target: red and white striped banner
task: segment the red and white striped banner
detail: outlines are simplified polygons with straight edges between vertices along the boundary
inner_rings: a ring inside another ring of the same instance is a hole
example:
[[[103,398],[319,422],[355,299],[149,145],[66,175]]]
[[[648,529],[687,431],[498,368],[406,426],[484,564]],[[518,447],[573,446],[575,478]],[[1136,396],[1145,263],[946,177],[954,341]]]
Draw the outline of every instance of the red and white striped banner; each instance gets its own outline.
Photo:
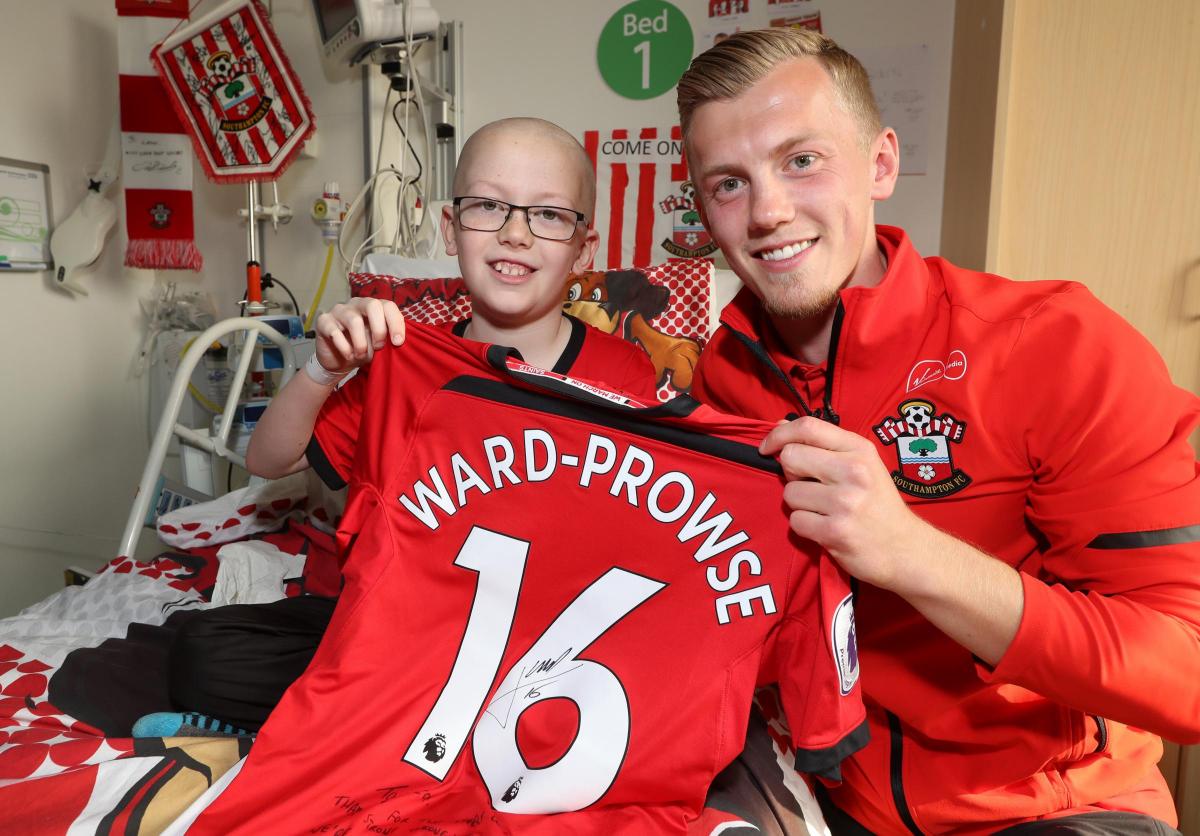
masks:
[[[600,234],[600,245],[596,258],[597,269],[651,266],[675,258],[695,258],[711,254],[717,248],[700,223],[683,153],[680,127],[585,131],[583,143],[594,165],[597,176],[597,205],[594,226]]]
[[[150,269],[201,269],[202,258],[194,243],[193,189],[193,163],[187,137],[149,61],[150,50],[188,15],[187,0],[115,0],[118,17],[120,124],[122,144],[122,179],[124,188],[128,242],[124,262],[127,266]]]
[[[191,137],[196,152],[210,180],[221,183],[275,180],[291,162],[315,128],[311,107],[269,23],[265,9],[255,0],[229,0],[178,30],[153,51],[152,60],[173,105]]]

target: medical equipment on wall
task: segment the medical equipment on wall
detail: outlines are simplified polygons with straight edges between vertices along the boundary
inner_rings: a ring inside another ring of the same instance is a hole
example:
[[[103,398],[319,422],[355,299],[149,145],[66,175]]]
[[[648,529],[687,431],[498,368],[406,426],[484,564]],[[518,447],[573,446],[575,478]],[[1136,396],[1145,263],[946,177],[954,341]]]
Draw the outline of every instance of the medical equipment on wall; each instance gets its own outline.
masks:
[[[326,245],[326,255],[323,270],[311,305],[304,322],[304,330],[309,332],[313,327],[318,309],[327,285],[339,236],[346,214],[346,207],[341,198],[338,182],[326,182],[321,196],[316,199],[311,209],[310,216],[320,229],[322,239]]]
[[[158,502],[159,494],[156,489],[172,442],[184,442],[175,449],[197,454],[197,460],[208,467],[184,473],[184,483],[189,490],[213,496],[212,456],[220,456],[244,468],[244,455],[236,451],[240,448],[236,421],[213,421],[210,429],[194,428],[180,418],[180,409],[186,401],[187,388],[192,378],[192,372],[211,351],[214,344],[243,347],[234,361],[231,351],[226,354],[226,367],[230,373],[221,413],[237,416],[243,388],[256,356],[261,355],[258,342],[265,341],[280,352],[282,383],[290,379],[296,368],[296,354],[292,342],[271,323],[255,319],[230,319],[217,323],[188,341],[188,347],[175,367],[186,371],[175,375],[164,398],[162,412],[173,420],[159,422],[151,443],[150,451],[122,540],[123,555],[131,553],[151,505]],[[252,419],[257,420],[258,404],[251,404]],[[243,405],[241,415],[244,427],[247,406]],[[239,338],[239,332],[253,335],[252,339]]]
[[[90,265],[99,257],[108,234],[117,219],[117,205],[103,194],[118,179],[119,153],[119,132],[114,119],[107,142],[104,160],[98,169],[87,178],[88,185],[83,198],[69,216],[53,230],[49,244],[55,267],[53,277],[55,284],[75,295],[87,295],[88,291],[77,281],[79,269]]]
[[[314,201],[310,214],[313,221],[320,228],[322,237],[326,243],[335,243],[345,216],[345,208],[341,199],[339,187],[337,182],[326,182],[321,196]]]
[[[313,0],[323,51],[328,59],[339,62],[359,63],[379,44],[432,33],[437,29],[439,21],[437,13],[428,0],[334,0]]]
[[[461,147],[462,55],[462,25],[456,22],[439,24],[436,36],[408,36],[402,41],[377,45],[363,60],[380,68],[379,76],[367,75],[367,100],[373,104],[365,110],[365,131],[374,141],[370,149],[373,167],[367,171],[366,183],[350,203],[340,237],[338,252],[351,271],[358,269],[364,256],[381,251],[412,257],[431,257],[440,250],[436,213],[440,203],[450,200],[455,160]],[[364,228],[363,239],[351,253],[345,243],[358,227]]]
[[[306,361],[314,349],[314,341],[305,336],[301,317],[294,314],[267,314],[253,318],[261,326],[258,332],[231,332],[205,344],[193,364],[183,360],[214,322],[215,307],[209,294],[197,292],[179,293],[173,283],[161,288],[155,299],[142,302],[150,321],[148,342],[144,347],[144,368],[148,370],[150,427],[156,426],[166,409],[176,409],[180,421],[190,427],[207,428],[215,435],[221,434],[228,449],[243,457],[252,431],[269,398],[286,381],[288,356]],[[172,483],[210,496],[233,477],[231,471],[218,475],[211,450],[172,438],[164,451],[165,474]],[[178,382],[184,393],[178,403],[171,407],[170,394]],[[179,383],[177,379],[182,367],[191,370],[187,382]],[[246,350],[245,335],[257,336],[257,344]],[[244,370],[237,392],[233,392],[238,367]],[[234,406],[232,421],[225,418],[231,402]],[[268,336],[262,327],[274,332]]]
[[[246,295],[240,302],[245,316],[259,316],[267,313],[271,306],[262,293],[264,287],[270,287],[273,280],[262,273],[259,251],[259,222],[269,221],[276,232],[279,225],[289,223],[293,216],[291,208],[279,202],[277,182],[272,180],[273,204],[263,205],[260,199],[260,189],[258,181],[251,181],[246,185],[247,195],[247,207],[238,209],[238,216],[247,220],[247,245],[248,259],[246,267],[247,285]],[[298,314],[299,309],[292,297],[294,308]]]

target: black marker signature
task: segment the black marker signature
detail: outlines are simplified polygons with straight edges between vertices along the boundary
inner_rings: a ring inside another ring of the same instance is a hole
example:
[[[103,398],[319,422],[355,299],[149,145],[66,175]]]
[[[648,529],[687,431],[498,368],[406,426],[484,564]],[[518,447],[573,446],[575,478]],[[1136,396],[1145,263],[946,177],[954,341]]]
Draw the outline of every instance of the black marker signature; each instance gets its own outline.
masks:
[[[535,675],[549,672],[573,651],[573,648],[569,647],[556,659],[548,659],[539,661],[523,673],[522,678],[527,678]]]

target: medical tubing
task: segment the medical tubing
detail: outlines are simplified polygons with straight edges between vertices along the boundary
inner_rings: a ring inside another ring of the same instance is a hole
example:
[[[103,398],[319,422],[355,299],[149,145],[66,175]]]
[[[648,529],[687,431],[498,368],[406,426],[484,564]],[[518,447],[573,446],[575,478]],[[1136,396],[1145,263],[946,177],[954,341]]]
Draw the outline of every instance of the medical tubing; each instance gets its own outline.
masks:
[[[270,287],[274,285],[278,285],[284,289],[288,296],[296,315],[299,315],[299,306],[295,296],[290,290],[287,285],[269,273],[264,276],[264,287]]]
[[[312,304],[309,310],[304,323],[303,329],[306,333],[311,330],[324,292],[331,269],[335,249],[335,245],[332,241],[328,246],[324,267]]]
[[[358,247],[350,259],[346,259],[342,246],[342,242],[345,230],[349,227],[356,208],[365,200],[364,196],[370,188],[372,188],[379,177],[385,175],[399,176],[399,172],[393,167],[389,167],[376,172],[367,181],[349,206],[339,234],[338,245],[339,255],[349,267],[352,273],[357,269],[358,256],[383,229],[382,226],[370,233]],[[374,245],[372,250],[387,246],[382,244]]]
[[[343,239],[351,224],[351,220],[355,211],[370,189],[372,189],[378,177],[385,172],[395,173],[394,168],[381,169],[383,139],[386,126],[386,117],[381,115],[381,126],[379,138],[377,145],[374,171],[367,179],[360,190],[347,206],[347,211],[338,235],[337,244],[338,254],[353,272],[358,253],[368,241],[375,237],[378,231],[370,232],[351,258],[347,259],[344,252]],[[390,86],[386,89],[383,107],[385,113],[393,91]]]

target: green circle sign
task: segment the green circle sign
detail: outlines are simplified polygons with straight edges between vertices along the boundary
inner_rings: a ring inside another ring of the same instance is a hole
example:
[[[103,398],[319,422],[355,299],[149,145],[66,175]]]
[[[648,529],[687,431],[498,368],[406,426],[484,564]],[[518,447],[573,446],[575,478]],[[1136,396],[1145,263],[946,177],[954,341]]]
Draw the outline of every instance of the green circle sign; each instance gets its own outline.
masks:
[[[654,98],[673,88],[691,61],[693,48],[692,29],[685,15],[673,4],[664,0],[636,0],[621,8],[607,22],[601,32],[597,48],[597,59],[601,75],[610,88],[623,97],[634,99]]]

